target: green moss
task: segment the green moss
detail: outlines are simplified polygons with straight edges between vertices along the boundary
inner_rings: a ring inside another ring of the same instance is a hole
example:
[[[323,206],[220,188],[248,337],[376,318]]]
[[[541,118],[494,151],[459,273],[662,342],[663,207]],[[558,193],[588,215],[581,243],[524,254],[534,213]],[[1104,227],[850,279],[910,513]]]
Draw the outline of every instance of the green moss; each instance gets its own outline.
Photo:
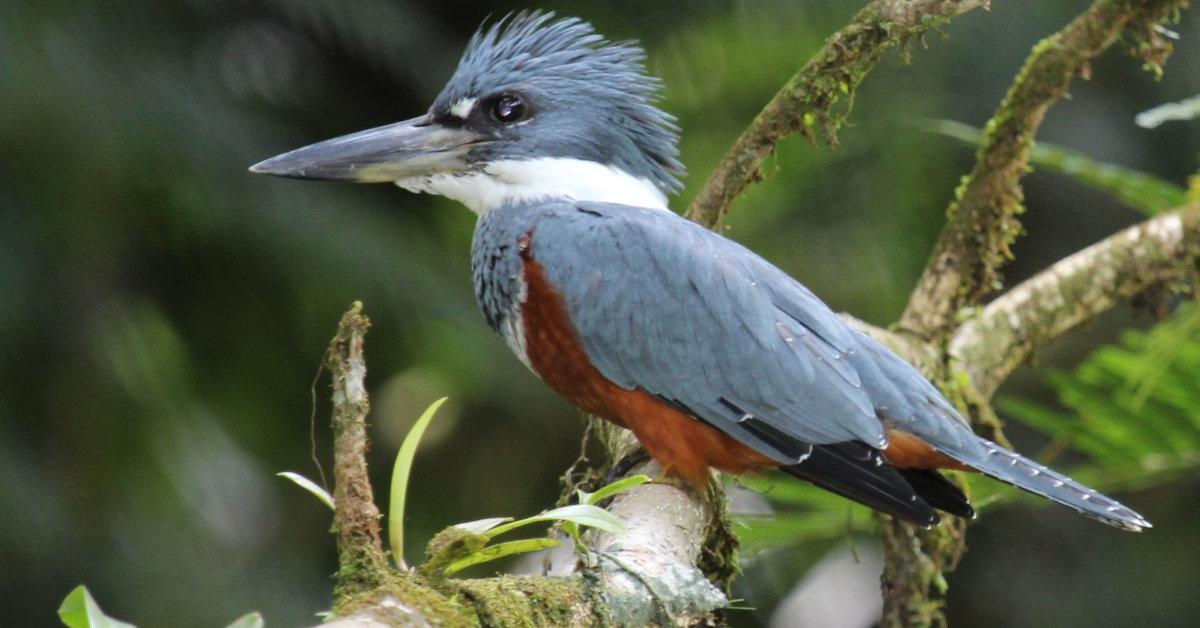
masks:
[[[965,536],[966,520],[950,517],[945,523],[931,530],[921,531],[908,524],[889,520],[883,527],[885,551],[891,559],[886,561],[882,579],[885,607],[881,625],[891,628],[915,626],[946,626],[947,622],[943,613],[944,597],[948,589],[944,574],[954,569],[965,548]],[[894,560],[898,555],[904,560]]]
[[[393,625],[412,623],[411,615],[392,605],[381,604],[384,600],[391,599],[399,601],[403,606],[435,626],[459,627],[481,625],[473,610],[452,597],[445,594],[428,581],[413,572],[388,574],[385,583],[373,590],[339,598],[334,608],[336,616],[346,616],[369,608],[378,615],[380,620]]]
[[[1014,257],[1010,246],[1024,231],[1017,217],[1024,212],[1021,178],[1029,169],[1029,158],[1035,135],[1048,108],[1067,94],[1067,88],[1076,75],[1090,75],[1090,62],[1123,33],[1132,53],[1157,72],[1171,51],[1170,42],[1153,28],[1188,3],[1180,0],[1132,3],[1115,0],[1099,0],[1062,30],[1036,44],[1002,103],[985,128],[985,139],[978,152],[974,170],[962,180],[947,211],[949,222],[912,298],[904,319],[906,326],[928,338],[943,338],[956,324],[955,313],[977,302],[1001,286],[1000,268]]]
[[[502,575],[494,578],[474,580],[446,580],[446,589],[455,593],[454,597],[472,608],[483,626],[543,626],[600,625],[602,620],[594,612],[581,578],[573,577],[538,577]]]
[[[438,533],[429,541],[426,551],[426,561],[419,567],[419,571],[423,576],[435,580],[442,579],[445,568],[453,562],[482,549],[486,546],[489,540],[487,536],[473,533],[458,527],[451,526]]]
[[[416,614],[436,626],[532,626],[601,625],[600,618],[595,614],[581,577],[521,577],[504,575],[483,579],[429,579],[417,573],[390,573],[385,583],[376,589],[339,598],[334,610],[337,616],[345,616],[368,610],[385,623],[403,625],[412,622],[412,614]],[[398,601],[399,605],[382,603],[389,599]]]
[[[740,542],[732,526],[732,521],[727,510],[727,501],[724,487],[714,481],[705,497],[711,514],[705,528],[701,554],[697,566],[710,581],[728,593],[732,582],[741,572],[739,558]]]

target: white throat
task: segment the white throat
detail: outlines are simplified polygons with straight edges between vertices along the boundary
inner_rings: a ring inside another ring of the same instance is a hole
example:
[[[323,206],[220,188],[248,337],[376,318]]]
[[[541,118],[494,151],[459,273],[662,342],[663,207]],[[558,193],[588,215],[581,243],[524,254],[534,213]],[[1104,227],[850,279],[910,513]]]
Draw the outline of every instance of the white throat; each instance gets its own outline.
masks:
[[[397,180],[396,184],[405,190],[441,195],[460,202],[480,215],[507,203],[549,198],[565,198],[573,200],[607,202],[643,207],[667,209],[667,196],[648,179],[634,176],[622,170],[594,162],[568,158],[539,158],[528,160],[505,160],[490,163],[481,170],[467,173],[437,175]]]

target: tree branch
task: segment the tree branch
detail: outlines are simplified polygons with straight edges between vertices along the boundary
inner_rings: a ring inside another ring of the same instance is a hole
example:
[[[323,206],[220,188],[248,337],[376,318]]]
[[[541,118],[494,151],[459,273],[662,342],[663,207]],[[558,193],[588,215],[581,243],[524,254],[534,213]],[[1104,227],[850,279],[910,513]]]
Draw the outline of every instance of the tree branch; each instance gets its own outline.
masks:
[[[1180,0],[1098,0],[1060,31],[1036,45],[992,119],[986,124],[984,144],[979,148],[974,169],[960,184],[948,211],[948,221],[899,321],[899,328],[926,339],[942,355],[944,368],[949,360],[945,342],[959,324],[958,313],[977,302],[999,284],[999,268],[1012,256],[1010,246],[1022,229],[1016,217],[1024,208],[1020,178],[1027,170],[1033,138],[1049,107],[1063,97],[1075,74],[1088,75],[1090,62],[1127,28],[1139,44],[1133,51],[1155,69],[1171,49],[1151,27],[1188,3]],[[885,528],[884,623],[889,626],[945,623],[940,611],[945,585],[942,572],[950,569],[964,542],[964,528],[944,526],[915,538],[902,523],[889,522]],[[982,417],[992,416],[985,396],[973,389],[957,391],[963,411],[974,405]],[[935,378],[953,387],[953,377],[943,368]],[[999,355],[999,347],[987,347],[984,351]],[[973,368],[961,362],[959,368]]]
[[[1127,25],[1143,43],[1136,51],[1151,64],[1161,63],[1170,47],[1150,28],[1187,4],[1186,0],[1099,0],[1056,34],[1037,44],[985,131],[985,143],[979,148],[975,167],[955,192],[955,198],[948,210],[948,222],[900,320],[901,327],[933,340],[947,335],[956,323],[955,315],[961,308],[974,304],[1000,284],[999,268],[1013,256],[1009,247],[1022,230],[1016,216],[1023,211],[1023,193],[1018,180],[1028,169],[1029,154],[1035,134],[1048,108],[1064,96],[1072,79],[1078,74],[1087,75],[1090,61],[1114,42]]]
[[[343,316],[327,353],[327,366],[332,376],[332,424],[334,436],[334,473],[335,531],[339,558],[339,569],[336,575],[338,598],[353,595],[376,588],[384,582],[388,564],[382,548],[379,525],[380,514],[374,503],[366,462],[368,443],[366,432],[366,418],[369,411],[369,401],[364,385],[366,366],[363,353],[364,337],[370,325],[369,319],[361,313],[362,302],[355,302]]]
[[[830,37],[825,45],[773,97],[736,141],[709,178],[686,212],[688,218],[711,228],[728,212],[732,202],[751,182],[763,179],[760,166],[783,138],[797,131],[812,140],[818,131],[828,144],[835,145],[837,131],[851,107],[856,88],[889,48],[905,44],[956,15],[987,4],[989,0],[874,0],[861,10],[848,25]]]
[[[1166,282],[1194,283],[1200,258],[1200,204],[1193,205],[1161,215],[1129,228],[1066,258],[1013,288],[987,305],[978,315],[966,321],[950,340],[948,352],[956,367],[966,372],[977,390],[989,398],[1013,370],[1027,359],[1032,352],[1070,329],[1099,315],[1119,301]]]

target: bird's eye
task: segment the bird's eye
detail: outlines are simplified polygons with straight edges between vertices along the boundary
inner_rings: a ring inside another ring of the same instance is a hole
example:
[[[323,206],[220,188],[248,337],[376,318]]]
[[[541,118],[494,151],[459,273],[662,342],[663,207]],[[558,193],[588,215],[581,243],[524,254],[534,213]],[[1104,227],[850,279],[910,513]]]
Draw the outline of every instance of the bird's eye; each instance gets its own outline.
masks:
[[[517,122],[525,118],[528,110],[527,106],[523,98],[517,95],[503,95],[495,101],[492,110],[493,116],[499,121],[503,123],[512,123]]]

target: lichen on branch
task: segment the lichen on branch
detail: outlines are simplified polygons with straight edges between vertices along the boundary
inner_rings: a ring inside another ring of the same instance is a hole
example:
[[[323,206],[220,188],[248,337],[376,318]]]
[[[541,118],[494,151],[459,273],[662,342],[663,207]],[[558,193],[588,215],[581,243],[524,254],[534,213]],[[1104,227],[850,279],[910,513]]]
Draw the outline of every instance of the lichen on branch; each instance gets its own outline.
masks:
[[[851,107],[857,87],[889,49],[906,44],[955,15],[988,4],[987,0],[874,0],[856,14],[851,23],[831,36],[823,47],[775,94],[725,155],[685,213],[687,217],[711,229],[728,210],[732,202],[752,182],[762,178],[761,165],[782,139],[796,131],[813,140],[818,136],[831,145],[836,145],[838,130]]]
[[[362,312],[362,303],[356,301],[343,315],[327,353],[327,365],[332,377],[332,425],[334,437],[334,474],[335,532],[339,558],[339,568],[336,576],[338,597],[356,594],[376,588],[386,580],[388,562],[382,547],[379,524],[380,514],[375,504],[367,470],[366,455],[368,444],[366,421],[370,406],[365,386],[366,364],[363,352],[365,334],[370,326],[369,320]]]
[[[1200,260],[1200,204],[1194,204],[1130,227],[1058,262],[1018,285],[990,303],[976,316],[966,321],[950,340],[948,347],[953,369],[966,372],[976,390],[989,397],[1016,367],[1025,361],[1034,350],[1072,328],[1091,319],[1110,308],[1121,299],[1135,296],[1159,285],[1174,283],[1180,289],[1194,289]]]
[[[1126,31],[1133,43],[1131,50],[1151,68],[1157,70],[1170,52],[1170,44],[1153,28],[1187,6],[1187,0],[1098,0],[1063,29],[1038,43],[1034,48],[997,111],[985,127],[985,141],[978,151],[974,170],[962,180],[948,209],[948,222],[939,239],[901,319],[900,326],[923,337],[937,340],[946,336],[957,324],[957,314],[965,307],[973,305],[1000,285],[999,268],[1012,257],[1010,246],[1022,230],[1017,217],[1023,210],[1023,194],[1019,181],[1029,168],[1029,156],[1035,135],[1049,107],[1065,96],[1073,77],[1090,73],[1090,62]]]

